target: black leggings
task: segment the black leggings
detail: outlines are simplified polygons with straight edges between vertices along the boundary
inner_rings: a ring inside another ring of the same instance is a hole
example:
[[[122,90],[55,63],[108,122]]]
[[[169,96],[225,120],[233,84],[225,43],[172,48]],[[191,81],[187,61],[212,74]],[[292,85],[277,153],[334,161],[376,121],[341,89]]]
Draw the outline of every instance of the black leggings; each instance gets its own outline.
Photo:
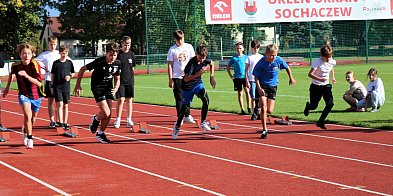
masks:
[[[310,100],[309,109],[311,110],[315,110],[318,106],[320,99],[321,101],[322,96],[324,100],[326,105],[318,121],[322,123],[323,123],[330,112],[334,105],[333,97],[332,92],[332,86],[331,84],[323,85],[319,85],[311,84],[309,89],[310,93]]]
[[[207,116],[209,103],[209,98],[207,93],[205,89],[203,88],[204,89],[200,90],[196,96],[201,99],[202,103],[201,118],[201,122],[205,121]],[[176,127],[180,127],[181,123],[183,119],[186,114],[190,114],[190,104],[182,104],[176,125]]]
[[[174,85],[173,89],[173,93],[175,100],[177,115],[178,116],[179,116],[182,104],[182,92],[183,80],[181,79],[176,78],[172,78],[173,83]],[[188,117],[190,114],[189,112],[184,116]]]

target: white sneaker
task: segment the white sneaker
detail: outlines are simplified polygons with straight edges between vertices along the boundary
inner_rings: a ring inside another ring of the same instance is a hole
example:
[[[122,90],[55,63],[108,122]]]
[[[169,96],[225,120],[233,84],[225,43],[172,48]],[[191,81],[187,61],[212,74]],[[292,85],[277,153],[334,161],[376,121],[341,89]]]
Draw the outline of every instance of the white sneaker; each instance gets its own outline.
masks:
[[[29,145],[28,144],[28,139],[26,134],[24,132],[22,135],[22,141],[25,146]]]
[[[378,109],[376,108],[373,109],[369,112],[373,112],[373,113],[378,111]]]
[[[194,125],[195,122],[192,116],[190,114],[189,116],[184,118],[184,122],[189,123],[193,123]]]
[[[134,125],[133,121],[128,121],[127,123],[127,127],[130,128]]]
[[[205,121],[203,121],[200,125],[201,129],[205,131],[211,131],[210,125]]]
[[[0,124],[0,131],[6,131],[9,130],[1,125],[3,124]]]
[[[27,146],[26,144],[27,148],[32,149],[33,149],[33,142],[34,144],[33,139],[27,139]]]
[[[172,130],[172,137],[173,139],[177,139],[180,129],[176,127],[176,121],[175,123]]]
[[[115,121],[114,126],[113,124],[114,128],[120,128],[120,121]]]

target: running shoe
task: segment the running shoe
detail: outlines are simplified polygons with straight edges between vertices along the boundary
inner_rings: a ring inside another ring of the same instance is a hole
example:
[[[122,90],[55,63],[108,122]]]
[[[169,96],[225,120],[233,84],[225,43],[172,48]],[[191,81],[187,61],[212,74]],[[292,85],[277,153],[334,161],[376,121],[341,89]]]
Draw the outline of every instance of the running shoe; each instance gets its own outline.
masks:
[[[261,139],[267,139],[268,131],[267,130],[263,130],[261,135]]]
[[[92,133],[96,133],[97,130],[99,125],[99,123],[101,122],[96,119],[96,115],[94,115],[92,119],[92,122],[89,126],[89,128]]]
[[[33,139],[27,139],[27,146],[26,144],[27,148],[31,149],[35,148],[33,146],[34,141],[33,143]]]
[[[304,111],[304,115],[307,116],[309,115],[309,109],[310,111],[309,106],[309,102],[306,102],[306,103]]]
[[[176,121],[175,123],[172,130],[172,137],[173,139],[177,139],[180,129],[181,128],[176,127]]]
[[[327,129],[324,122],[319,122],[319,120],[316,124],[316,126],[322,129]]]
[[[120,128],[120,123],[121,125],[120,121],[115,121],[114,126],[113,124],[114,128]]]
[[[211,131],[210,125],[205,121],[203,121],[200,125],[201,129],[205,131]]]
[[[184,118],[184,122],[188,123],[192,123],[195,124],[195,122],[192,116],[190,114],[189,116]]]
[[[95,137],[97,141],[101,142],[102,143],[110,143],[111,141],[106,137],[105,133],[98,134],[98,132]]]
[[[70,128],[68,124],[67,123],[63,123],[62,125],[64,130],[68,131],[69,129],[70,131]]]
[[[130,128],[134,125],[133,121],[127,121],[127,127]]]
[[[49,125],[49,128],[55,128],[56,127],[56,123],[52,121],[51,121]]]
[[[28,144],[28,140],[27,135],[25,131],[24,127],[22,127],[22,141],[25,146],[29,145]]]

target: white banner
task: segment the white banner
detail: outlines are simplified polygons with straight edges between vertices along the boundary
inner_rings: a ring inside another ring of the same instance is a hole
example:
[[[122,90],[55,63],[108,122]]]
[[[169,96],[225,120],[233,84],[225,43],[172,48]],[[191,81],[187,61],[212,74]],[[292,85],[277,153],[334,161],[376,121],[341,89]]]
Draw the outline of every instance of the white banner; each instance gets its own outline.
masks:
[[[336,20],[361,20],[384,19],[388,19],[393,18],[393,0],[205,0],[205,10],[206,24],[223,24],[256,23],[296,22]]]

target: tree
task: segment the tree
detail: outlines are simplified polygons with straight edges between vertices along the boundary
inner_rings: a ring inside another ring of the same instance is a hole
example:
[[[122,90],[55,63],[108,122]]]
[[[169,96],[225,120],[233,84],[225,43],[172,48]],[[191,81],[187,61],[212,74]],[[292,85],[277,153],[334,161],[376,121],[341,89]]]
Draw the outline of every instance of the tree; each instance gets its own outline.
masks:
[[[63,25],[60,29],[63,33],[64,37],[75,38],[80,40],[86,44],[88,50],[92,51],[92,55],[96,57],[97,51],[97,44],[99,40],[117,40],[121,35],[120,25],[122,20],[121,11],[121,2],[114,0],[96,0],[92,1],[78,0],[59,0],[53,5],[60,11],[59,22]]]
[[[1,52],[5,52],[10,54],[14,54],[15,58],[17,56],[14,52],[16,48],[17,44],[27,42],[35,46],[39,46],[40,44],[39,35],[42,28],[42,20],[45,16],[44,3],[47,1],[30,1],[12,0],[7,1],[0,1],[0,44]]]

